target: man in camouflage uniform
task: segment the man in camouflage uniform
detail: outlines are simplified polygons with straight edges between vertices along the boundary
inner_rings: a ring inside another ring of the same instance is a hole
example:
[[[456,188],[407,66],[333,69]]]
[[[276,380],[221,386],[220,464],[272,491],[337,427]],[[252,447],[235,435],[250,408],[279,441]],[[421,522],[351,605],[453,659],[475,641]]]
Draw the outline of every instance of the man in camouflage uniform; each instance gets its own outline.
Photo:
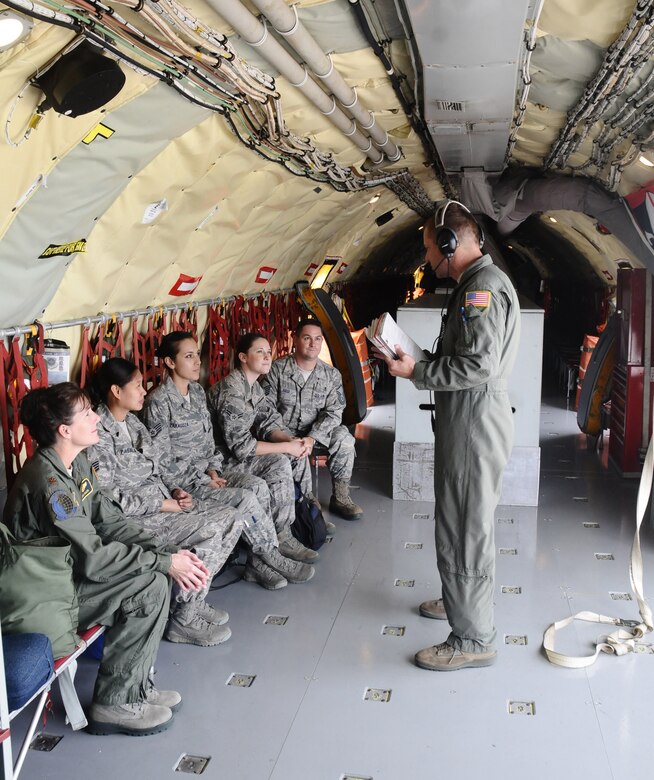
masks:
[[[185,624],[169,626],[166,637],[172,641],[185,641],[182,637],[198,632],[198,639],[203,640],[207,630],[206,622],[216,623],[222,630],[209,632],[211,639],[218,633],[224,642],[231,633],[223,624],[228,620],[227,612],[212,608],[204,602],[212,579],[221,569],[242,533],[250,549],[243,579],[257,582],[268,589],[278,589],[290,582],[305,582],[312,578],[314,569],[310,566],[285,559],[277,550],[277,539],[274,525],[250,490],[238,488],[207,489],[205,498],[194,501],[187,492],[176,486],[166,468],[171,460],[162,447],[162,442],[152,438],[147,429],[134,414],[128,413],[122,425],[104,403],[96,409],[101,419],[98,426],[99,442],[90,449],[90,456],[94,459],[100,481],[111,490],[127,516],[131,516],[158,539],[194,550],[209,570],[211,576],[205,590],[197,594],[178,592],[176,596],[183,619],[185,612],[199,613],[199,631],[195,632]],[[178,503],[174,511],[161,511],[172,503]],[[182,605],[192,601],[196,605],[195,611]],[[197,640],[194,644],[207,644]]]
[[[328,449],[328,468],[332,479],[333,493],[330,502],[330,511],[348,520],[358,520],[364,512],[350,497],[350,483],[355,457],[355,439],[341,422],[343,410],[346,404],[340,371],[318,359],[324,338],[322,328],[317,320],[305,319],[298,324],[294,337],[295,354],[274,360],[270,372],[260,380],[264,390],[280,413],[286,429],[291,435],[304,438],[309,454],[317,442]],[[310,472],[299,473],[297,461],[294,465],[294,478],[301,483],[303,493],[316,501],[311,492]]]
[[[434,359],[416,362],[396,346],[397,360],[384,357],[392,375],[411,379],[417,388],[433,391],[435,402],[435,530],[437,561],[442,583],[442,598],[420,604],[420,613],[425,617],[449,620],[451,631],[446,641],[416,653],[416,665],[429,670],[447,671],[491,665],[496,659],[493,606],[495,565],[494,512],[500,496],[502,474],[511,451],[513,435],[512,411],[506,386],[519,347],[520,313],[517,295],[511,281],[480,248],[484,238],[477,223],[465,207],[452,201],[440,205],[436,218],[424,226],[426,257],[438,277],[458,280],[449,302],[442,339]]]

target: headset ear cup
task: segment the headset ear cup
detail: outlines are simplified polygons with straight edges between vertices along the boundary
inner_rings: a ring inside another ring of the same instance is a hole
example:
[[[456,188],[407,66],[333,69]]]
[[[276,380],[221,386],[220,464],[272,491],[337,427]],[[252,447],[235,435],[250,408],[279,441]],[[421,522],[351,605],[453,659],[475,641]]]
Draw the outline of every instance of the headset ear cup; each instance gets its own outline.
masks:
[[[441,253],[446,257],[451,257],[455,252],[459,244],[458,238],[454,230],[448,227],[441,227],[436,234],[436,243]]]

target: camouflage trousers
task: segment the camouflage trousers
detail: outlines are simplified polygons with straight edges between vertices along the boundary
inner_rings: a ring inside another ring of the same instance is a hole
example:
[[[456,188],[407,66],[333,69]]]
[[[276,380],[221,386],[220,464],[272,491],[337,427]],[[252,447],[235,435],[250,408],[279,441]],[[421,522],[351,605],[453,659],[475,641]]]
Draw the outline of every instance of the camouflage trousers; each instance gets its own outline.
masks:
[[[227,487],[216,489],[204,484],[193,491],[193,497],[205,507],[217,509],[233,508],[243,520],[242,535],[255,554],[264,553],[277,546],[277,536],[270,509],[270,493],[264,481],[248,474],[232,472],[228,470],[222,475],[227,481]]]
[[[334,429],[327,447],[328,452],[327,461],[328,469],[333,480],[350,482],[355,460],[355,439],[349,432],[346,426],[340,425]],[[303,495],[312,491],[311,475],[308,458],[300,459],[292,459],[293,479],[300,484]],[[301,436],[308,435],[298,432],[293,435]]]
[[[278,538],[282,540],[290,535],[290,526],[295,518],[295,506],[294,475],[291,460],[298,460],[298,469],[301,479],[305,478],[304,471],[306,471],[310,483],[310,470],[307,458],[299,459],[291,459],[283,454],[253,455],[243,461],[228,460],[226,474],[247,475],[265,482],[270,497],[271,513]]]
[[[160,641],[168,618],[170,589],[168,576],[159,572],[146,572],[129,576],[118,581],[104,582],[86,582],[80,585],[77,590],[79,605],[79,624],[82,629],[98,624],[106,626],[104,650],[95,685],[93,700],[101,704],[114,704],[135,703],[143,700],[150,668],[154,664]]]
[[[173,587],[173,600],[177,602],[187,602],[193,600],[204,600],[209,590],[212,578],[223,566],[239,539],[244,528],[244,519],[238,510],[225,506],[215,506],[204,502],[197,503],[187,512],[162,512],[132,519],[137,520],[163,544],[172,544],[184,549],[193,550],[206,566],[210,573],[206,587],[202,591],[186,592],[174,583]]]

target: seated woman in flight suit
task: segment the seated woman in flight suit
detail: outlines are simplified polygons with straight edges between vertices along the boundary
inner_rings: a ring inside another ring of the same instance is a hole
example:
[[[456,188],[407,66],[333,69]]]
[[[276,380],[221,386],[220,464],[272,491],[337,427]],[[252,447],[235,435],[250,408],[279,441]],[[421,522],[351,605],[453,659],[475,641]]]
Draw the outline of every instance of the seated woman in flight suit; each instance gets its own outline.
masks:
[[[204,499],[224,486],[247,488],[254,492],[265,510],[269,511],[271,504],[270,493],[266,482],[258,477],[232,470],[223,471],[223,455],[215,446],[210,415],[204,390],[198,381],[200,374],[200,352],[197,343],[191,333],[176,331],[163,337],[157,353],[168,370],[168,375],[162,384],[149,393],[145,401],[143,413],[144,421],[154,440],[161,439],[162,447],[171,453],[178,473],[177,484],[199,499]],[[291,535],[290,526],[294,515],[290,514],[274,519],[281,555],[299,562],[311,562],[319,557],[317,553],[305,547]]]
[[[80,630],[98,624],[106,625],[105,643],[88,718],[90,732],[97,734],[125,733],[132,735],[155,734],[168,728],[182,699],[176,691],[156,691],[149,676],[169,613],[169,575],[183,591],[201,591],[207,584],[207,570],[201,560],[189,550],[178,551],[176,546],[163,545],[147,531],[129,522],[113,499],[100,486],[84,450],[98,441],[98,419],[84,391],[72,383],[61,383],[46,389],[34,389],[23,400],[19,417],[39,446],[37,453],[24,464],[8,496],[3,520],[17,540],[28,540],[57,534],[71,543],[72,575],[78,600]]]
[[[229,453],[228,468],[242,470],[264,479],[270,489],[273,516],[277,524],[282,526],[293,521],[294,505],[294,477],[289,457],[294,458],[299,481],[310,480],[309,468],[306,445],[301,438],[293,437],[285,427],[281,416],[264,392],[258,381],[259,377],[268,373],[272,362],[270,343],[259,333],[251,332],[240,336],[234,351],[234,371],[208,390],[207,401],[212,418],[215,440],[219,447]],[[334,525],[327,520],[328,533],[333,533]]]

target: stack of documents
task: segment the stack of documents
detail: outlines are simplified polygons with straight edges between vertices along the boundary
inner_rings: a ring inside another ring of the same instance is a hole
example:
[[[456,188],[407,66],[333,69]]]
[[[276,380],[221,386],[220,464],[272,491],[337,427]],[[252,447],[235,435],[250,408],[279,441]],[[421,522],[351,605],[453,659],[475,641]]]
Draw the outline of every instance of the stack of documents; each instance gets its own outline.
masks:
[[[386,356],[396,359],[395,346],[399,345],[403,351],[417,361],[424,361],[428,357],[422,349],[399,327],[390,314],[386,312],[378,318],[374,319],[366,329],[366,336],[380,352]]]

